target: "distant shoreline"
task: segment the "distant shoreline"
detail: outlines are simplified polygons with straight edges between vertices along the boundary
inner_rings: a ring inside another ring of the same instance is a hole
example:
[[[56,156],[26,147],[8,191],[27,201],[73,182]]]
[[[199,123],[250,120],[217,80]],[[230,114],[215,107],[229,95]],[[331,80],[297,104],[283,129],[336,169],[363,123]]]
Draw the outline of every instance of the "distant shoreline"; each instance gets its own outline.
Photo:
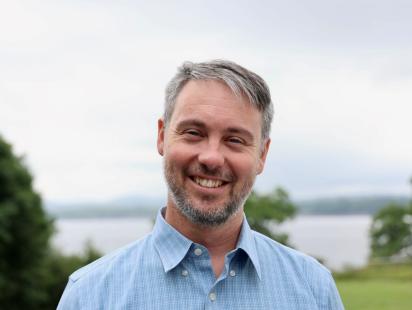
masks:
[[[388,204],[395,204],[406,205],[409,201],[408,196],[372,196],[358,197],[345,197],[323,198],[299,201],[295,202],[299,215],[373,215]],[[138,197],[136,197],[134,202],[129,202],[126,206],[119,203],[97,204],[81,203],[69,205],[51,205],[46,204],[46,209],[50,216],[54,218],[118,218],[143,217],[154,218],[159,208],[164,204],[163,202],[153,203],[143,206]]]

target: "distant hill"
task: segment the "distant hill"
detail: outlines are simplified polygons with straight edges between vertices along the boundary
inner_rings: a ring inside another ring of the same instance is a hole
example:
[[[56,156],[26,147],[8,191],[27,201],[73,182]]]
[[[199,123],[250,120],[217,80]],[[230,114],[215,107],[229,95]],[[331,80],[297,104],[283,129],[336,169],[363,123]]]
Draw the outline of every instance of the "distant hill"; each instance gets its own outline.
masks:
[[[160,198],[131,195],[118,198],[104,203],[84,202],[70,203],[72,204],[51,202],[46,203],[46,209],[51,216],[57,218],[85,218],[108,217],[154,217],[159,208],[166,205],[166,202]]]
[[[46,203],[46,209],[53,217],[60,218],[85,218],[108,217],[154,217],[159,208],[166,205],[166,202],[163,198],[138,196],[127,196],[104,203],[81,203],[83,202],[69,204],[53,203]],[[346,197],[320,198],[307,200],[295,201],[300,214],[309,215],[333,215],[368,214],[372,215],[385,206],[390,203],[395,203],[404,204],[408,203],[408,196],[348,196]]]
[[[151,207],[138,206],[134,207],[130,207],[111,205],[89,205],[75,204],[73,205],[67,205],[59,209],[48,210],[48,212],[52,217],[57,218],[98,218],[129,217],[154,217],[158,209]]]
[[[332,214],[337,214],[341,215],[352,214],[367,214],[372,215],[390,203],[407,204],[410,199],[406,196],[350,196],[346,197],[322,198],[298,201],[295,202],[298,207],[300,214]]]

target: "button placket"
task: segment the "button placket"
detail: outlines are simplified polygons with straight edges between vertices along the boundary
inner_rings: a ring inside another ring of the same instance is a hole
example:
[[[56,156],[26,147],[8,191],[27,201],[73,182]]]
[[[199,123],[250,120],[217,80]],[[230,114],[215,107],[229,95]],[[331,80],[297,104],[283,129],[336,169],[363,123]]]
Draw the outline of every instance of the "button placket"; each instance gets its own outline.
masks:
[[[181,274],[182,276],[187,277],[188,276],[188,272],[185,268],[184,270],[182,270]]]
[[[209,299],[213,302],[216,300],[216,296],[217,297],[215,292],[211,292],[209,295]]]
[[[194,254],[197,256],[198,256],[202,255],[203,251],[201,250],[203,249],[197,248],[194,250]]]

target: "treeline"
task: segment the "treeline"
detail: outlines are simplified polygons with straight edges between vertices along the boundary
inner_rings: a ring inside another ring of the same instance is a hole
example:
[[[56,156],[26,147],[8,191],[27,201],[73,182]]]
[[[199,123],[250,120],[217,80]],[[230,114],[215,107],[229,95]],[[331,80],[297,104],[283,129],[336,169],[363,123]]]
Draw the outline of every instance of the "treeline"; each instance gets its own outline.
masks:
[[[405,196],[369,196],[355,197],[347,197],[325,198],[306,200],[302,200],[294,202],[297,214],[310,215],[347,215],[360,214],[373,215],[389,204],[406,204],[409,199]],[[143,206],[136,197],[136,204],[124,206],[117,203],[96,205],[82,204],[55,206],[47,208],[48,213],[55,218],[94,218],[134,217],[154,217],[159,207],[163,203],[159,203],[155,206]],[[273,195],[270,193],[266,195],[262,194],[261,196]]]
[[[362,214],[373,215],[377,213],[386,206],[390,204],[398,204],[403,205],[408,203],[408,196],[360,196],[358,197],[348,197],[328,198],[300,201],[296,202],[299,214],[333,215],[339,215]]]

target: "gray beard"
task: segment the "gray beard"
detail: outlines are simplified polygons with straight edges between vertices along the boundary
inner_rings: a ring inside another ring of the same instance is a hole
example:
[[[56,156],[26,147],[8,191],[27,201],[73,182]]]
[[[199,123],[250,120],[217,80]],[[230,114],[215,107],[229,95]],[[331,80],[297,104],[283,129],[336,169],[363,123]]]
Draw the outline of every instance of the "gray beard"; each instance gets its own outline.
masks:
[[[175,173],[165,162],[164,167],[164,171],[165,177],[171,198],[179,211],[191,222],[200,226],[209,227],[215,227],[224,223],[243,206],[243,205],[250,193],[254,182],[254,179],[246,183],[238,195],[231,195],[230,200],[223,206],[214,210],[202,211],[194,207],[192,202],[183,188],[179,187],[174,177]],[[209,199],[206,195],[203,199],[206,203]]]

